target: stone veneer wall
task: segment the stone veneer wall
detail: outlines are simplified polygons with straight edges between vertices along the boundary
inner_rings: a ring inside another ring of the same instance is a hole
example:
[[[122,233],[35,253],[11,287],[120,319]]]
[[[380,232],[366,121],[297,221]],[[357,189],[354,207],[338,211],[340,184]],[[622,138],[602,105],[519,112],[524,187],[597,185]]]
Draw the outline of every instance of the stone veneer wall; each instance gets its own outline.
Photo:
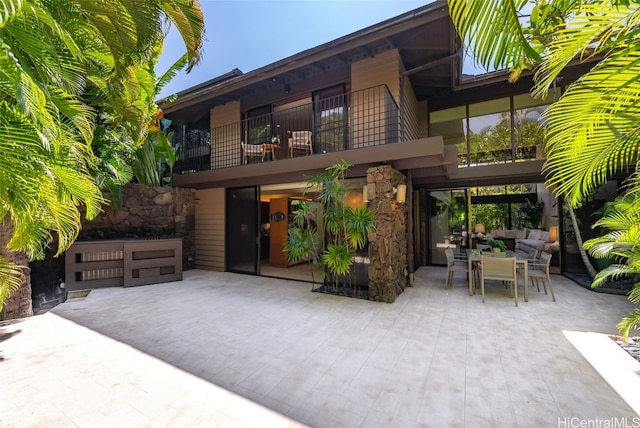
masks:
[[[124,187],[123,204],[121,209],[115,212],[109,207],[105,207],[103,212],[90,222],[83,218],[82,227],[78,240],[147,237],[181,237],[183,241],[183,267],[188,269],[195,259],[195,189],[164,187],[152,187],[135,184],[129,184]]]
[[[27,317],[33,315],[31,295],[31,289],[30,272],[25,270],[25,275],[19,288],[6,301],[3,309],[0,313],[0,320],[6,320]],[[28,259],[25,253],[21,252],[18,253],[9,251],[6,246],[11,236],[12,228],[6,223],[0,223],[0,257],[22,266],[28,266]]]
[[[398,295],[403,292],[407,284],[407,210],[406,203],[397,203],[393,188],[406,183],[404,175],[387,165],[370,168],[367,171],[367,191],[370,202],[369,206],[375,210],[374,222],[375,230],[369,234],[369,299],[390,303],[394,302]]]

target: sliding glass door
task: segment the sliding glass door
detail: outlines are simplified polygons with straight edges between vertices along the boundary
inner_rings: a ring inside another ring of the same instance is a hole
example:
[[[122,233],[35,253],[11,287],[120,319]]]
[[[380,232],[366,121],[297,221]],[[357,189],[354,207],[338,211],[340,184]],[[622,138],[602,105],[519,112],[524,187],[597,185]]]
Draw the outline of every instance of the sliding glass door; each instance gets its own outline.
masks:
[[[225,238],[226,260],[226,271],[251,274],[258,274],[259,252],[259,244],[260,240],[258,227],[259,223],[259,196],[257,187],[245,187],[243,188],[231,188],[226,190],[226,229]]]

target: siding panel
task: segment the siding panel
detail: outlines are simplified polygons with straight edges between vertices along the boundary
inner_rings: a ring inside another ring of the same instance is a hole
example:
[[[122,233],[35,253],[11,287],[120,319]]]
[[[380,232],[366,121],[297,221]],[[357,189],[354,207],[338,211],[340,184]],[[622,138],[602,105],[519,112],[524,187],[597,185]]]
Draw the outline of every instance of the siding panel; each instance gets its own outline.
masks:
[[[196,242],[196,268],[201,269],[220,271],[224,271],[225,267],[225,261],[224,257],[225,247],[225,188],[196,190],[196,222],[195,226]]]
[[[211,134],[211,168],[213,169],[241,165],[241,148],[240,143],[241,139],[240,128],[240,122],[241,114],[239,101],[235,101],[213,108],[210,112]]]

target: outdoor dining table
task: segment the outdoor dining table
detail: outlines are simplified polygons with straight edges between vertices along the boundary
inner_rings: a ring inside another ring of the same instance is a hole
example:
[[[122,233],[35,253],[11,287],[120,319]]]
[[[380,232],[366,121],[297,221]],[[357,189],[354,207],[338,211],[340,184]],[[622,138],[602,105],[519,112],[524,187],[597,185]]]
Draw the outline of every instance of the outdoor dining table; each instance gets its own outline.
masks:
[[[506,252],[500,253],[490,253],[486,252],[483,254],[498,257],[516,257],[516,265],[522,265],[523,269],[522,269],[524,277],[524,301],[528,302],[528,259],[511,250],[507,250]],[[474,277],[472,268],[474,262],[480,262],[483,252],[476,249],[465,249],[463,255],[465,255],[468,263],[468,267],[469,295],[473,295],[475,290]]]

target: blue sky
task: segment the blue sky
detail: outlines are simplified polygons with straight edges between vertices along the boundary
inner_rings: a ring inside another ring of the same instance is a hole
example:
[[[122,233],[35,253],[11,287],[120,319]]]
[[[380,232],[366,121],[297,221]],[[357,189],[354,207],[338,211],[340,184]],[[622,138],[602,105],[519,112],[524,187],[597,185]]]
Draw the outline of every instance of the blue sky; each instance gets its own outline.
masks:
[[[204,15],[206,33],[201,63],[188,74],[180,73],[162,91],[160,98],[196,85],[237,68],[246,73],[297,53],[341,37],[430,3],[430,0],[200,0]],[[185,50],[179,35],[171,30],[165,42],[163,54],[157,68],[158,75],[163,73]]]

